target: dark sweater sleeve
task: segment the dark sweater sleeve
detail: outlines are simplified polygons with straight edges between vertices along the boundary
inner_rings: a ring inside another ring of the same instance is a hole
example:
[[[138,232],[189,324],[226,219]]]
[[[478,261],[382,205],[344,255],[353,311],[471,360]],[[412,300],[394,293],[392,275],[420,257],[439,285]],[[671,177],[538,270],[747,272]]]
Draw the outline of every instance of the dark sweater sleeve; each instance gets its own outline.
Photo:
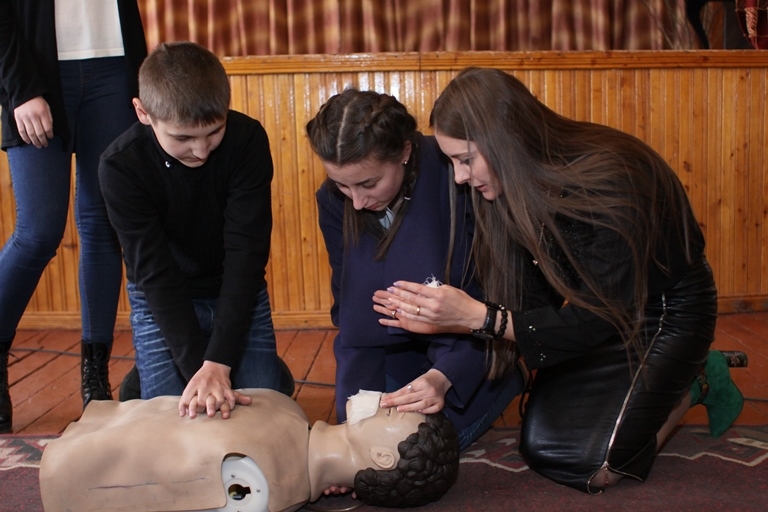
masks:
[[[441,371],[451,383],[451,387],[446,395],[446,400],[457,409],[465,409],[474,397],[479,387],[487,380],[488,366],[488,359],[484,344],[469,336],[457,336],[450,344],[431,343],[429,349],[429,360],[434,361],[432,368]]]
[[[587,353],[616,334],[617,330],[611,323],[587,309],[566,303],[562,308],[550,305],[512,312],[511,317],[519,351],[531,368],[537,368],[552,365]],[[595,282],[599,284],[611,300],[630,305],[633,299],[634,279],[633,265],[627,244],[614,230],[598,229],[582,224],[567,226],[564,230],[574,253]],[[586,291],[586,285],[568,263],[563,260],[561,265],[579,287]]]
[[[256,295],[264,284],[266,266],[268,261],[272,228],[271,183],[273,176],[273,164],[267,135],[260,123],[249,118],[235,125],[242,132],[228,141],[226,165],[230,173],[224,212],[224,256],[222,281],[212,335],[204,359],[233,366],[243,352],[253,310],[256,304]],[[230,116],[245,117],[240,114],[232,112]]]
[[[30,50],[31,43],[25,40],[17,25],[17,15],[12,12],[11,0],[0,0],[0,95],[3,99],[2,104],[7,105],[11,111],[25,102],[46,92],[45,85],[37,66],[36,60]]]
[[[202,364],[206,341],[195,314],[193,304],[185,285],[185,278],[174,256],[162,225],[161,214],[156,205],[162,202],[157,200],[157,195],[162,194],[163,186],[161,180],[153,178],[160,169],[150,169],[153,154],[157,152],[149,142],[150,136],[143,137],[137,134],[151,129],[137,124],[124,137],[128,139],[138,137],[134,141],[124,146],[114,144],[104,152],[99,169],[99,177],[110,221],[115,229],[122,247],[128,276],[145,294],[148,305],[158,326],[170,349],[175,363],[187,381],[195,374]]]
[[[0,0],[0,103],[3,113],[3,120],[8,126],[3,125],[3,148],[21,141],[15,126],[13,114],[15,108],[34,98],[49,93],[44,76],[32,50],[33,41],[27,41],[18,25],[17,19],[22,14],[14,12],[11,0]],[[47,25],[47,20],[41,19],[29,20],[29,24]],[[31,11],[36,11],[30,6],[26,6]]]
[[[318,207],[318,221],[324,240],[332,272],[331,279],[331,288],[333,299],[333,304],[331,308],[331,319],[334,326],[339,327],[340,289],[344,254],[342,226],[343,222],[344,201],[340,199],[334,190],[335,186],[325,182],[317,192],[316,196]]]

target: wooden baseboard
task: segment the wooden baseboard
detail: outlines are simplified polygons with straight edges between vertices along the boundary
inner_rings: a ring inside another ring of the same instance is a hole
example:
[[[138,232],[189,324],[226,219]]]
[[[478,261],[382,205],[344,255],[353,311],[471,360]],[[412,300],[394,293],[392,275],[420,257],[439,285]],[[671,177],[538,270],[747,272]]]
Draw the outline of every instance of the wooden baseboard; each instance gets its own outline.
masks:
[[[768,295],[764,294],[749,295],[725,297],[718,297],[718,313],[722,314],[733,313],[761,312],[768,311]]]

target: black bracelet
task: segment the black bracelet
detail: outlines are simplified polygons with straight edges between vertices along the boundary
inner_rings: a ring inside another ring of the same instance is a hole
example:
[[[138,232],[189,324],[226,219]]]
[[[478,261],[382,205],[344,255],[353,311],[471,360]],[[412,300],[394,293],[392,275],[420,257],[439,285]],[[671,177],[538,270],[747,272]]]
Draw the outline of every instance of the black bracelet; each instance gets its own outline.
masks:
[[[501,313],[501,318],[500,322],[499,329],[495,336],[496,339],[502,339],[505,333],[507,327],[508,319],[508,312],[505,306],[499,304],[499,309]]]
[[[486,340],[494,339],[496,336],[494,329],[496,314],[503,306],[487,301],[485,303],[487,310],[485,320],[483,326],[479,329],[474,329],[471,331],[473,336],[479,339]],[[503,320],[505,328],[506,326],[506,320]]]

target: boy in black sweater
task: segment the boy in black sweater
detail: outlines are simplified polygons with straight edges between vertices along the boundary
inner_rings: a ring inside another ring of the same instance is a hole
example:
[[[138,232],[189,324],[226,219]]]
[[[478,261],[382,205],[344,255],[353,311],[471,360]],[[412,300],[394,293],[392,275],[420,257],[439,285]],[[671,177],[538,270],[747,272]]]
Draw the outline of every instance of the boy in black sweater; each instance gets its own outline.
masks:
[[[163,395],[180,395],[179,414],[192,416],[205,412],[211,417],[219,410],[226,419],[235,405],[250,401],[232,388],[272,388],[292,395],[293,379],[277,353],[265,275],[272,226],[271,199],[272,162],[267,134],[259,122],[239,112],[229,110],[230,86],[223,66],[215,55],[193,42],[160,44],[145,61],[139,72],[139,97],[132,100],[140,121],[115,140],[102,155],[99,174],[109,217],[119,237],[126,266],[134,345],[142,399]]]

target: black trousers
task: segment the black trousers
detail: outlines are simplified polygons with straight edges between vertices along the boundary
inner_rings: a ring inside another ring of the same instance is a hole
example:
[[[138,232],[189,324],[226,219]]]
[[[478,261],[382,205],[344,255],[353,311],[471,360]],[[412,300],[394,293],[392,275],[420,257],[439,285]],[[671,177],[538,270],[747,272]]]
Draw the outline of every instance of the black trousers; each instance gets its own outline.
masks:
[[[656,454],[656,435],[691,386],[699,370],[705,362],[713,339],[717,315],[716,290],[711,270],[705,258],[690,267],[688,272],[675,286],[660,297],[649,300],[643,332],[644,347],[641,354],[626,350],[619,336],[600,346],[590,354],[538,370],[526,403],[522,426],[520,449],[530,468],[559,483],[590,493],[600,492],[604,484],[592,478],[605,465],[612,471],[642,481],[647,477]]]

